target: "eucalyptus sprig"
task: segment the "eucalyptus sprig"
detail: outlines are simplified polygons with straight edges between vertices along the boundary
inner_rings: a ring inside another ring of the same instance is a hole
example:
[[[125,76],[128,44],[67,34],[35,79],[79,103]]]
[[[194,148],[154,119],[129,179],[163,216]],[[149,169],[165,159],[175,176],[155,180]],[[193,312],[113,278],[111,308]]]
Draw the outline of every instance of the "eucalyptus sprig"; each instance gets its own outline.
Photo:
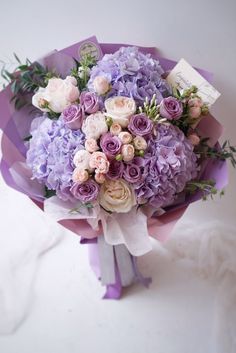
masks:
[[[193,180],[188,182],[185,190],[191,194],[193,194],[198,191],[201,191],[203,194],[202,199],[205,200],[209,197],[212,199],[217,193],[218,195],[218,191],[215,186],[216,184],[217,183],[213,180],[209,179],[210,180]],[[219,192],[221,197],[224,193],[224,192],[223,190]]]
[[[207,143],[209,139],[205,138],[206,139],[202,139],[199,146],[199,150],[195,152],[199,154],[204,158],[209,158],[223,160],[229,160],[234,168],[236,168],[236,146],[231,145],[229,140],[226,140],[223,144],[221,148],[214,147],[210,147]]]
[[[49,79],[58,75],[54,72],[50,71],[37,62],[32,62],[28,59],[23,63],[15,53],[14,56],[17,62],[17,65],[13,72],[9,72],[6,68],[6,65],[3,65],[1,72],[1,76],[6,82],[10,84],[11,90],[13,94],[11,100],[14,104],[16,109],[18,110],[24,106],[28,105],[31,101],[31,95],[40,87],[46,87]]]
[[[84,203],[82,203],[78,205],[79,206],[72,208],[73,209],[69,210],[69,214],[76,214],[81,213],[81,208],[93,209],[92,208],[94,207],[92,203],[88,202]]]

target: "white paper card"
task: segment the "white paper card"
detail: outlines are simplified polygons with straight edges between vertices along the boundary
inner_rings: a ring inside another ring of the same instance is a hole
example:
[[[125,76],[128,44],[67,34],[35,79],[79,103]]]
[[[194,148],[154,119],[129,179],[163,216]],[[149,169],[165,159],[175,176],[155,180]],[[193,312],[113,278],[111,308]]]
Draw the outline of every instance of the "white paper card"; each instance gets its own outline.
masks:
[[[193,85],[197,86],[198,90],[198,94],[202,99],[204,103],[210,106],[215,102],[220,95],[220,93],[191,66],[185,59],[181,59],[177,64],[172,70],[167,77],[167,81],[170,85],[175,86],[181,91],[182,90],[189,88]]]

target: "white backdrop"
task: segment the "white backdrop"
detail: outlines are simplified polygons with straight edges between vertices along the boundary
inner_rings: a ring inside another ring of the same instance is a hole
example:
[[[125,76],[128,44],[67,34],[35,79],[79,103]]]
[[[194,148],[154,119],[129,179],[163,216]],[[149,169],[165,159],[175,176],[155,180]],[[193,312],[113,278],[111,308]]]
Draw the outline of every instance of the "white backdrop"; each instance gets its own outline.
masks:
[[[188,209],[175,232],[179,237],[174,237],[167,250],[161,249],[155,242],[153,252],[143,257],[140,262],[143,272],[153,276],[153,284],[149,290],[134,286],[120,302],[101,301],[102,290],[90,270],[87,261],[86,248],[79,246],[76,236],[53,225],[23,196],[8,189],[0,179],[0,332],[11,332],[17,322],[19,327],[14,334],[0,337],[0,353],[30,352],[39,353],[96,352],[175,353],[236,352],[230,332],[236,328],[236,324],[230,316],[230,312],[224,317],[229,327],[224,326],[219,334],[218,316],[222,314],[220,310],[228,309],[229,300],[233,311],[233,298],[223,297],[226,303],[218,303],[218,294],[226,288],[230,288],[230,278],[224,279],[225,283],[213,273],[212,266],[218,267],[233,254],[235,219],[235,172],[230,166],[230,181],[223,199],[196,203]],[[95,34],[100,42],[120,42],[159,47],[166,57],[177,60],[183,57],[194,66],[204,68],[214,73],[214,86],[223,94],[213,106],[213,113],[225,127],[224,138],[228,138],[236,145],[235,101],[236,91],[235,69],[236,55],[235,41],[236,35],[236,4],[234,0],[162,1],[157,0],[135,1],[121,0],[117,1],[105,0],[87,2],[79,0],[27,1],[0,1],[0,59],[11,63],[13,51],[23,58],[28,57],[33,60],[55,48],[60,49]],[[208,240],[205,245],[200,271],[206,278],[198,275],[195,264],[199,254],[199,243],[190,228],[187,236],[183,226],[190,221],[197,234],[204,234]],[[38,257],[49,248],[58,243],[60,244],[41,258],[38,265]],[[220,251],[225,244],[230,244],[224,253]],[[236,268],[230,265],[230,274],[234,274]],[[231,233],[227,229],[228,225],[232,227]],[[217,219],[221,226],[215,225]],[[178,257],[185,258],[177,262]]]

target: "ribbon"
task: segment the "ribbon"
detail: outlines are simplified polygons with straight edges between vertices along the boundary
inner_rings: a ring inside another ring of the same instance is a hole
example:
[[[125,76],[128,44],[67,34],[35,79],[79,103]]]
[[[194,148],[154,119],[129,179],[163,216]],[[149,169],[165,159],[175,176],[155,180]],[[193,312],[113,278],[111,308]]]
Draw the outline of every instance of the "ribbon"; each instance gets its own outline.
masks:
[[[141,283],[143,286],[148,287],[152,280],[143,276],[138,268],[137,261],[137,257],[131,255],[125,245],[121,244],[113,246],[106,243],[104,236],[100,235],[97,240],[93,240],[81,239],[81,244],[88,244],[90,265],[96,276],[101,282],[102,285],[106,286],[106,291],[102,299],[120,299],[123,287],[127,287],[136,282]]]

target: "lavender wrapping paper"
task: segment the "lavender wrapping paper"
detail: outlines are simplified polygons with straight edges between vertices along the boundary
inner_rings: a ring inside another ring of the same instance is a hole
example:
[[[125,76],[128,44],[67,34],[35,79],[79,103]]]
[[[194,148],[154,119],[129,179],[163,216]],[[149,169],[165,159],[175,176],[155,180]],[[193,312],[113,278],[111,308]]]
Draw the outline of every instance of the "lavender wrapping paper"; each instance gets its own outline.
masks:
[[[29,130],[33,117],[29,112],[29,109],[25,108],[19,111],[15,111],[10,103],[12,94],[9,86],[0,92],[0,105],[1,109],[0,118],[0,127],[3,132],[3,137],[1,142],[2,152],[2,159],[0,165],[0,169],[3,177],[7,185],[29,196],[37,205],[43,209],[43,194],[40,194],[39,189],[37,185],[23,184],[20,177],[12,177],[11,167],[16,163],[25,161],[26,147],[23,139],[29,135]],[[73,65],[73,58],[80,59],[80,49],[86,42],[90,42],[96,49],[97,59],[101,58],[106,53],[113,53],[122,46],[128,46],[128,44],[99,44],[94,36],[86,40],[59,51],[54,52],[41,59],[41,62],[49,68],[54,69],[64,77],[69,73]],[[178,219],[180,218],[190,203],[198,200],[202,197],[200,193],[190,198],[180,205],[172,207],[162,217],[148,219],[148,226],[150,235],[161,241],[165,240]],[[215,179],[217,188],[221,189],[225,187],[228,181],[228,176],[226,162],[218,161],[209,161],[206,165],[202,177],[209,179]],[[212,145],[216,144],[224,129],[215,118],[210,115],[201,121],[199,128],[203,136],[210,137]],[[82,221],[65,220],[59,222],[64,226],[79,235],[83,235],[87,238],[94,238],[101,234],[102,228],[97,232],[92,231],[86,221]],[[175,66],[176,62],[162,57],[156,48],[144,47],[138,47],[144,53],[150,53],[154,58],[159,60],[164,70],[169,71]],[[117,264],[115,264],[116,278],[116,282],[107,287],[105,298],[119,298],[121,294],[121,283]],[[200,74],[208,81],[212,82],[213,75],[205,70],[197,69]],[[97,266],[91,259],[91,264],[99,278]],[[89,246],[91,246],[96,247],[96,243]],[[134,265],[134,271],[138,269]],[[92,256],[93,259],[97,256]]]

